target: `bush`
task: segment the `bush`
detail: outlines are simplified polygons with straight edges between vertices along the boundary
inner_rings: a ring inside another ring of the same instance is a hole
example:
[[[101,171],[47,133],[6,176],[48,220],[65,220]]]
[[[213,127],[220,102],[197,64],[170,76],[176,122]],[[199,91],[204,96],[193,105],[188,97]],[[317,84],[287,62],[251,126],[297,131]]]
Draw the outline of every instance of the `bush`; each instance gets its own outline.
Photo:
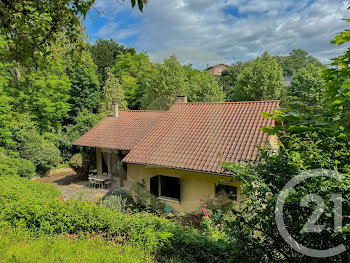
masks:
[[[26,201],[30,202],[36,200],[53,200],[60,196],[61,194],[53,185],[42,183],[37,182],[16,176],[13,177],[9,176],[2,176],[0,179],[0,207],[5,204],[16,202]]]
[[[70,166],[76,173],[81,179],[85,179],[84,176],[87,172],[88,170],[89,162],[85,160],[87,159],[81,154],[77,154],[73,155],[69,163]]]
[[[0,159],[0,176],[8,176],[6,175],[12,176],[16,176],[18,175],[22,177],[29,178],[29,179],[34,177],[35,175],[35,167],[33,163],[28,160],[20,158],[10,158],[3,155]]]
[[[83,158],[81,154],[77,154],[73,155],[69,163],[69,164],[73,169],[77,169],[82,167],[83,165]]]
[[[128,206],[127,203],[127,199],[124,198],[120,195],[112,195],[103,200],[101,204],[105,207],[117,212],[124,213],[126,210]]]
[[[54,166],[61,162],[62,158],[61,158],[59,149],[50,140],[44,139],[44,137],[40,135],[36,129],[31,128],[27,130],[23,129],[19,130],[16,134],[18,149],[17,149],[21,157],[25,159],[29,160],[37,167],[37,171],[41,173],[45,173],[50,167],[50,166]]]
[[[25,159],[19,158],[20,159],[15,159],[15,163],[17,164],[18,170],[18,174],[21,178],[22,177],[30,179],[34,177],[35,175],[35,168],[34,164],[30,161]]]
[[[150,211],[155,212],[164,212],[165,206],[165,204],[160,201],[160,200],[145,189],[145,186],[140,183],[136,183],[131,186],[131,187],[128,193],[128,195],[138,207],[142,210]]]

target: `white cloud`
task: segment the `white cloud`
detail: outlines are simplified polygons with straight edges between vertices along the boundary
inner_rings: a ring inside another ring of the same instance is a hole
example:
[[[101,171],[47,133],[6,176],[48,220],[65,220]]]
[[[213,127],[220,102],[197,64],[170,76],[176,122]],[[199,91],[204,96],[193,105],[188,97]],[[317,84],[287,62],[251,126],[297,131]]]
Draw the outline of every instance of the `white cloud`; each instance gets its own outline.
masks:
[[[137,37],[132,44],[139,50],[147,50],[153,61],[160,61],[174,52],[182,63],[191,63],[202,69],[207,64],[251,59],[267,50],[274,55],[285,55],[295,48],[300,48],[304,49],[324,62],[329,62],[330,58],[340,54],[345,48],[328,44],[334,38],[335,33],[343,31],[349,25],[341,19],[348,17],[346,2],[338,0],[283,0],[226,0],[222,1],[202,0],[150,0],[143,13],[131,9],[129,0],[125,0],[124,4],[119,11],[130,12],[130,16],[140,18],[140,23],[127,25],[125,30],[125,21],[118,20],[118,14],[113,18],[114,25],[106,25],[99,30],[98,34],[107,38],[117,36],[124,38],[137,33]],[[106,9],[112,9],[113,0],[102,1],[98,0],[95,4]],[[124,23],[123,30],[119,29],[116,23]],[[233,10],[232,15],[222,10]]]

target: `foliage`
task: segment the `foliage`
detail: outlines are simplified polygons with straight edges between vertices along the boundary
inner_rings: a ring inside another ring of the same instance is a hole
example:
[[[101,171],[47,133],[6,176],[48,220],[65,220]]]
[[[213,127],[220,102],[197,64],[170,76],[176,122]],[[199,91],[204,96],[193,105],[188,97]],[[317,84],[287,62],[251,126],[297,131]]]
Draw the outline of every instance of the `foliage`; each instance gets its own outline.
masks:
[[[76,149],[72,147],[72,143],[89,130],[101,120],[103,116],[100,114],[94,114],[88,111],[88,109],[83,109],[74,120],[73,123],[63,127],[62,131],[58,132],[57,136],[58,146],[60,150],[62,158],[67,161],[71,158],[72,154],[76,153]]]
[[[246,65],[238,76],[235,87],[232,91],[233,95],[232,99],[235,101],[254,101],[274,99],[279,99],[284,82],[282,71],[282,68],[278,67],[277,61],[266,52],[262,56],[253,61]]]
[[[128,205],[127,203],[127,199],[120,195],[111,195],[104,199],[103,199],[101,204],[105,207],[114,211],[116,211],[120,213],[124,213],[127,209]]]
[[[74,155],[73,155],[69,163],[70,166],[74,168],[81,168],[83,165],[83,158],[81,154],[76,154]]]
[[[341,125],[345,127],[348,132],[350,131],[350,80],[349,76],[350,72],[349,66],[350,62],[349,60],[350,56],[350,48],[346,48],[348,49],[343,54],[336,58],[332,59],[333,61],[330,68],[326,70],[324,75],[326,86],[326,93],[325,93],[327,101],[330,106],[330,108],[334,115],[334,119]],[[333,44],[342,45],[350,41],[350,30],[347,29],[343,32],[339,33],[331,43]],[[347,22],[350,22],[348,19]]]
[[[7,1],[0,1],[0,33],[6,36],[6,40],[9,47],[9,58],[26,63],[31,60],[39,61],[50,56],[54,49],[52,46],[57,42],[62,41],[63,36],[68,43],[73,43],[77,49],[81,49],[85,47],[84,39],[82,36],[83,28],[82,21],[96,0],[60,0],[52,2],[47,0],[43,1],[35,0],[23,0]],[[145,0],[137,0],[138,8],[142,11]],[[136,5],[136,0],[131,0],[132,7]]]
[[[5,95],[1,86],[0,87],[0,147],[9,148],[14,145],[12,144],[14,143],[12,138],[13,134],[12,135],[10,127],[11,123],[11,108],[10,101],[11,103],[11,98]]]
[[[152,71],[152,65],[146,53],[142,52],[138,54],[127,53],[119,55],[113,68],[113,72],[120,81],[122,89],[123,89],[125,94],[125,98],[130,109],[140,109],[141,105],[141,100],[144,94],[148,79],[151,77]]]
[[[221,87],[218,85],[213,76],[211,76],[206,72],[200,72],[194,69],[190,66],[181,66],[174,55],[164,60],[164,64],[156,64],[154,67],[154,71],[146,87],[146,90],[142,100],[142,108],[148,109],[167,110],[172,106],[175,100],[176,96],[183,95],[187,95],[189,102],[223,101],[224,97],[224,94]]]
[[[0,6],[0,32],[6,36],[9,47],[9,51],[11,58],[25,62],[36,55],[37,59],[41,56],[50,54],[52,43],[59,39],[62,34],[71,42],[83,45],[83,41],[81,38],[81,25],[80,16],[85,17],[88,11],[94,2],[93,0],[83,1],[62,0],[53,2],[47,1],[41,1],[31,0],[29,1],[17,0],[15,1],[1,1]]]
[[[35,235],[40,237],[50,234],[66,234],[78,236],[88,236],[100,234],[108,241],[125,245],[134,245],[155,256],[159,262],[163,262],[173,258],[181,258],[181,262],[228,262],[232,254],[232,250],[224,240],[214,241],[210,239],[201,232],[192,228],[180,226],[169,220],[146,213],[123,214],[89,202],[77,201],[57,201],[58,192],[52,185],[42,184],[22,178],[12,177],[1,178],[0,184],[0,224],[15,228],[29,229]]]
[[[233,209],[237,209],[237,202],[235,202],[228,198],[222,195],[219,195],[215,198],[211,198],[207,200],[200,200],[201,202],[201,214],[205,217],[210,217],[214,226],[216,226],[222,230],[226,227],[224,225],[227,220],[231,220],[233,215],[232,211]]]
[[[221,86],[217,82],[214,76],[206,72],[202,72],[196,69],[194,69],[190,66],[184,66],[186,77],[186,93],[185,93],[188,97],[188,102],[220,102],[224,100],[225,95]]]
[[[60,121],[65,117],[70,107],[68,103],[69,95],[67,94],[70,88],[71,84],[68,77],[66,76],[62,59],[54,59],[53,57],[50,63],[44,71],[19,67],[17,70],[17,74],[9,86],[4,90],[8,95],[13,98],[12,104],[16,112],[25,112],[29,114],[30,119],[36,122],[41,133],[45,132],[49,132],[53,129],[59,129],[61,125]]]
[[[101,112],[105,114],[109,114],[110,113],[112,109],[112,105],[114,101],[118,103],[119,110],[120,109],[127,109],[127,102],[125,101],[125,97],[123,89],[122,89],[118,79],[116,78],[112,72],[108,72],[108,78],[106,82],[106,84],[103,88],[103,96],[101,108]]]
[[[103,240],[103,238],[98,236],[94,237],[64,236],[53,236],[45,235],[38,237],[25,228],[13,228],[3,224],[0,229],[0,251],[3,262],[10,262],[16,260],[16,262],[26,262],[31,263],[42,262],[44,263],[59,262],[123,262],[127,263],[131,262],[135,263],[142,262],[153,262],[152,257],[142,250],[127,244],[122,245]]]
[[[37,167],[37,171],[41,172],[45,172],[48,168],[48,166],[56,165],[62,160],[59,149],[55,146],[53,142],[41,136],[35,127],[32,123],[21,123],[16,127],[17,129],[14,133],[16,136],[16,149],[19,153],[22,158],[29,160]]]
[[[67,102],[70,104],[70,110],[68,114],[71,123],[85,108],[92,113],[97,113],[100,105],[101,96],[99,83],[97,73],[96,74],[97,68],[88,52],[84,52],[82,55],[81,63],[77,64],[69,63],[66,71],[71,83],[71,87],[69,91],[69,98]]]
[[[107,77],[108,68],[112,68],[119,59],[119,56],[123,54],[128,54],[135,55],[136,51],[132,48],[126,48],[122,45],[120,45],[112,39],[108,40],[98,39],[90,49],[91,55],[94,62],[97,66],[97,72],[101,87],[105,86],[108,75]]]
[[[38,182],[15,176],[0,176],[0,207],[12,202],[20,202],[24,201],[29,202],[36,200],[53,200],[62,194],[52,185]]]
[[[244,62],[246,63],[240,62],[236,62],[238,63],[234,63],[229,67],[223,70],[222,73],[221,77],[219,79],[219,83],[223,88],[223,89],[226,94],[226,101],[233,101],[234,99],[234,88],[236,84],[238,75],[240,74],[244,67],[244,66],[248,64],[250,62]]]
[[[128,195],[135,204],[139,206],[140,209],[143,209],[147,211],[164,213],[165,204],[160,201],[160,200],[145,189],[145,186],[139,183],[135,183],[137,184],[133,184],[128,192]]]
[[[238,210],[233,210],[236,220],[231,220],[228,224],[229,234],[235,236],[240,253],[236,255],[236,260],[246,259],[249,254],[249,263],[262,259],[267,262],[283,261],[292,259],[296,261],[310,260],[305,255],[297,253],[283,240],[277,228],[275,220],[275,207],[277,198],[283,186],[292,178],[300,173],[311,169],[320,168],[337,170],[337,162],[327,157],[319,147],[318,143],[314,141],[309,137],[304,137],[297,135],[286,135],[281,138],[278,154],[272,154],[271,148],[262,149],[261,156],[257,164],[225,164],[226,170],[235,174],[243,183],[243,188],[245,197]],[[338,193],[347,196],[350,190],[349,185],[349,177],[345,176],[343,182],[323,177],[308,179],[296,186],[294,191],[290,194],[284,207],[284,216],[288,231],[295,239],[311,248],[320,249],[328,248],[341,243],[348,239],[349,233],[346,226],[350,220],[343,220],[344,227],[342,234],[333,232],[333,222],[332,207],[329,203],[330,196],[334,193]],[[327,208],[317,223],[326,224],[324,231],[316,235],[312,233],[300,233],[301,229],[308,219],[315,207],[300,207],[300,199],[309,193],[321,195],[327,204]],[[350,204],[348,200],[343,199],[343,213],[349,213]],[[329,258],[329,262],[337,262],[343,257],[348,257],[344,254],[337,257]]]
[[[290,86],[288,87],[287,94],[290,98],[290,99],[299,102],[295,106],[291,105],[288,107],[298,111],[319,114],[324,112],[325,106],[324,94],[325,88],[324,81],[322,75],[323,68],[316,66],[313,64],[307,64],[298,70],[294,75]]]
[[[322,66],[321,62],[316,58],[312,57],[314,56],[309,55],[307,51],[300,49],[293,49],[289,54],[288,56],[284,56],[276,57],[277,60],[279,64],[283,69],[284,74],[282,75],[291,77],[303,67],[307,65],[308,64],[312,64],[318,67]]]

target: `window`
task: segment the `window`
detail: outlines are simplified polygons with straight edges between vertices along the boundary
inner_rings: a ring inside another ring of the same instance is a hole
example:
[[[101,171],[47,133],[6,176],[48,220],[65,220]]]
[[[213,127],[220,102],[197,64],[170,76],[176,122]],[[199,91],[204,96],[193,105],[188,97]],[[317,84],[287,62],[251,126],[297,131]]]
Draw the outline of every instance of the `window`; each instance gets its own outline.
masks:
[[[216,186],[216,196],[220,195],[225,196],[232,200],[237,200],[237,187],[233,186],[225,185],[220,185]]]
[[[180,200],[180,179],[175,177],[171,177],[167,176],[158,175],[153,177],[150,180],[150,192],[154,195],[160,197],[165,197]]]

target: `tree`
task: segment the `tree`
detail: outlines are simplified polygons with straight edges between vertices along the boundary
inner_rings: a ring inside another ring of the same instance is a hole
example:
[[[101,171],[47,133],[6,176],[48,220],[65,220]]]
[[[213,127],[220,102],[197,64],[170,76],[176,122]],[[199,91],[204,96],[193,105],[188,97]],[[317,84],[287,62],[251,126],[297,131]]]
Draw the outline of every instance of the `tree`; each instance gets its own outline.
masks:
[[[97,67],[92,60],[89,53],[84,52],[80,65],[70,62],[69,61],[66,71],[71,83],[71,87],[69,90],[69,98],[67,102],[70,104],[70,110],[68,114],[70,122],[77,117],[80,112],[85,109],[93,113],[97,113],[100,105],[101,97],[100,88],[97,73]]]
[[[336,58],[332,59],[333,61],[330,68],[326,70],[324,76],[326,84],[326,93],[325,93],[327,102],[330,106],[335,118],[340,125],[344,126],[348,134],[348,138],[350,138],[350,76],[350,47],[343,54]],[[342,45],[350,41],[350,30],[347,29],[343,32],[339,33],[331,43],[333,44]],[[350,22],[349,20],[346,21]]]
[[[289,106],[293,108],[298,111],[313,113],[315,114],[324,112],[325,106],[324,94],[325,90],[325,85],[324,81],[322,77],[323,68],[310,63],[305,66],[299,69],[293,76],[291,84],[288,88],[287,94],[290,98],[290,100],[296,100],[299,102],[293,106],[293,103]]]
[[[101,112],[105,114],[106,114],[110,113],[112,109],[112,105],[114,101],[118,102],[118,105],[119,109],[127,109],[127,102],[125,101],[125,97],[123,89],[122,89],[118,79],[117,79],[111,71],[109,71],[107,75],[109,75],[107,79],[106,84],[103,88],[103,96],[101,108]]]
[[[154,71],[149,81],[149,84],[146,88],[145,94],[142,100],[142,108],[149,109],[157,109],[166,110],[170,108],[173,104],[177,95],[187,95],[186,84],[186,75],[184,67],[182,67],[174,55],[173,55],[166,59],[164,59],[164,64],[156,64],[154,67]]]
[[[214,77],[206,72],[201,72],[191,67],[191,65],[183,66],[182,67],[174,55],[164,60],[164,64],[156,64],[154,67],[154,71],[146,87],[145,95],[142,100],[142,107],[146,109],[157,109],[166,110],[170,108],[174,103],[176,96],[181,95],[187,96],[189,102],[198,102],[221,101],[224,99],[224,94],[221,86],[219,86]]]
[[[63,127],[62,131],[58,132],[57,136],[58,144],[58,148],[60,149],[61,155],[64,161],[68,161],[74,153],[77,153],[76,149],[72,149],[72,143],[98,123],[103,117],[101,114],[97,114],[91,113],[87,108],[83,108],[81,112],[74,118],[73,123]]]
[[[0,33],[5,35],[9,48],[9,54],[11,58],[20,61],[26,61],[33,58],[39,59],[43,56],[49,55],[51,51],[51,46],[64,36],[69,42],[79,46],[84,46],[84,42],[81,34],[83,27],[81,21],[86,15],[96,0],[60,0],[56,1],[42,0],[2,0],[0,3]],[[141,0],[136,1],[141,12],[145,1]],[[136,0],[131,0],[132,6],[135,7]]]
[[[262,56],[251,62],[245,66],[237,78],[236,84],[232,92],[232,100],[237,101],[244,101],[276,99],[280,99],[281,92],[284,82],[282,69],[277,63],[277,61],[266,52]]]
[[[188,97],[188,102],[220,102],[224,100],[225,96],[223,89],[218,83],[214,76],[205,71],[206,72],[202,72],[196,69],[194,69],[190,66],[184,66],[186,75],[186,91],[185,93]]]
[[[312,57],[314,56],[309,55],[307,51],[300,49],[293,49],[289,54],[288,56],[276,57],[280,66],[282,67],[284,72],[284,76],[288,76],[291,77],[295,73],[301,68],[310,63],[320,67],[322,66],[321,62],[316,58]]]
[[[219,83],[223,88],[223,89],[226,94],[226,101],[233,101],[234,97],[234,95],[233,91],[236,84],[238,75],[240,74],[243,69],[245,64],[250,63],[248,62],[244,63],[242,62],[238,62],[231,65],[231,66],[227,68],[222,71],[222,75],[219,79]]]
[[[19,69],[18,78],[13,81],[12,85],[6,88],[7,92],[13,99],[14,108],[19,112],[29,112],[31,119],[37,123],[41,133],[61,128],[61,120],[65,117],[70,108],[68,102],[69,96],[68,92],[70,88],[71,84],[69,79],[65,73],[65,68],[61,59],[52,60],[45,71],[25,68]]]
[[[147,84],[147,82],[151,76],[153,68],[149,58],[146,53],[142,52],[141,53],[133,55],[130,53],[123,54],[118,56],[116,63],[113,68],[113,72],[120,81],[122,87],[125,93],[125,97],[129,108],[134,110],[140,109],[141,105],[141,101],[145,91],[145,87]]]
[[[91,46],[90,50],[92,58],[94,62],[97,66],[97,70],[100,83],[101,87],[104,86],[108,76],[107,75],[108,71],[107,68],[112,68],[115,64],[119,55],[131,53],[129,54],[133,55],[137,52],[132,48],[126,48],[122,45],[120,45],[112,39],[108,40],[98,39],[95,44]]]

